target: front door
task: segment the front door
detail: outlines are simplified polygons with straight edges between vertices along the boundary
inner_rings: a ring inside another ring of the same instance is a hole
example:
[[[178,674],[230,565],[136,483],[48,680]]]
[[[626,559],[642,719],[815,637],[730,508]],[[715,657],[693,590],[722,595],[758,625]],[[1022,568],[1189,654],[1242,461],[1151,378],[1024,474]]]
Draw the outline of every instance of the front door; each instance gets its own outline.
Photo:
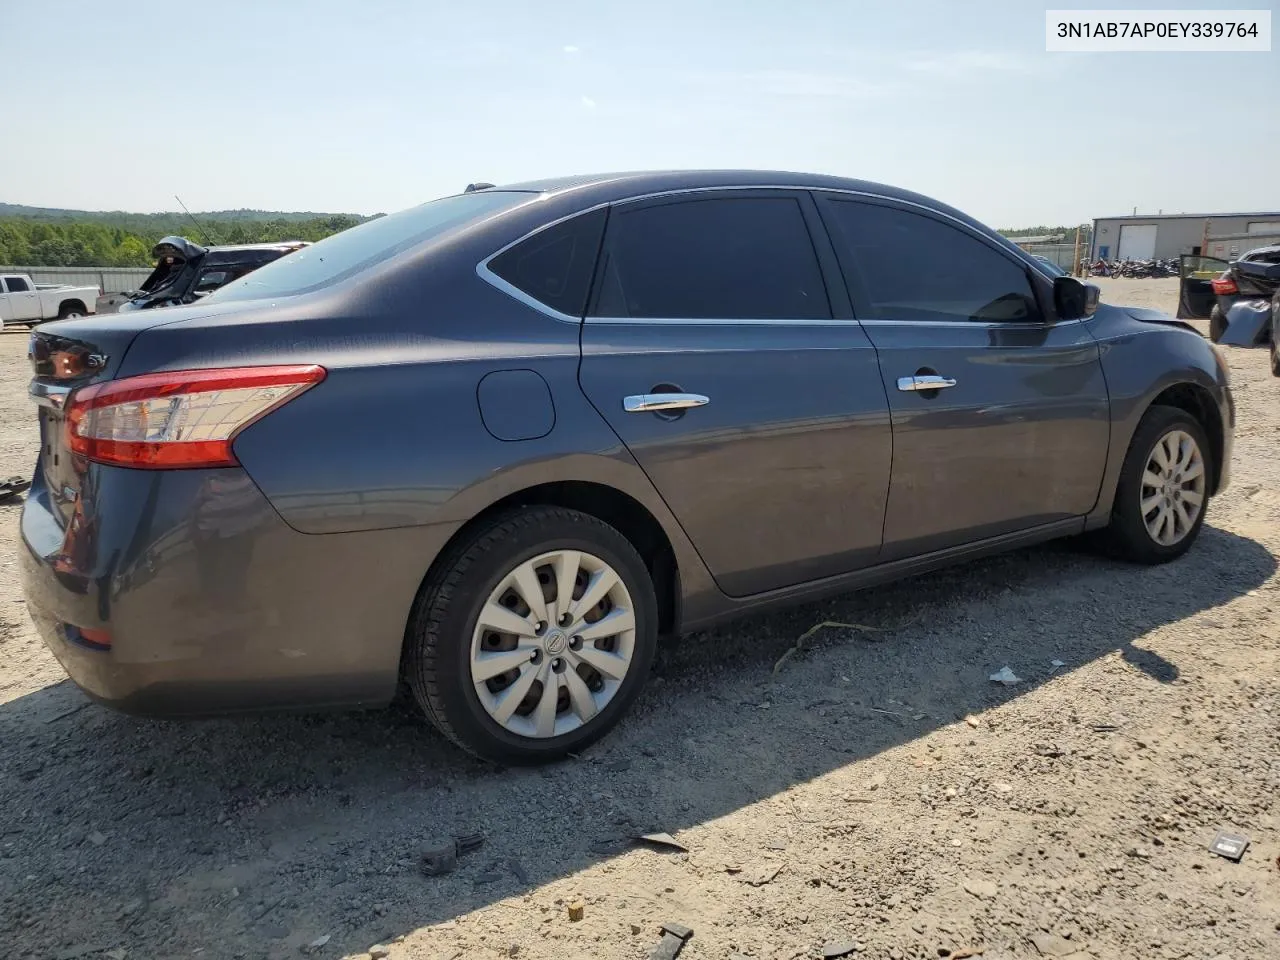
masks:
[[[892,480],[886,516],[883,559],[890,561],[1087,514],[1098,499],[1109,439],[1109,402],[1096,342],[1083,321],[1047,322],[1042,303],[1050,284],[1016,256],[966,224],[904,204],[823,193],[819,200],[847,278],[856,311],[876,348],[892,414],[894,441]]]
[[[830,247],[809,194],[772,189],[682,194],[613,206],[582,333],[581,385],[590,400],[630,450],[686,531],[722,590],[741,597],[874,564],[879,554],[892,444],[887,405],[873,346],[850,312]]]
[[[1227,261],[1211,257],[1181,255],[1180,260],[1179,303],[1177,313],[1178,319],[1207,319],[1216,303],[1216,295],[1212,287],[1212,281],[1228,269],[1230,265]]]
[[[22,322],[42,319],[38,294],[25,277],[11,276],[5,278],[9,315],[7,319]]]

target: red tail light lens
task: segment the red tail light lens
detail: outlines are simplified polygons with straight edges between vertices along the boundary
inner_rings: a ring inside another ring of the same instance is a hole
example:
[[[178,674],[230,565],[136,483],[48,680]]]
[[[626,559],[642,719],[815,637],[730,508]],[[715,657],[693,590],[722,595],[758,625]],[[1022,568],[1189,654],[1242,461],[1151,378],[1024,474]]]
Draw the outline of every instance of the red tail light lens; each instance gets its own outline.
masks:
[[[163,469],[232,466],[238,464],[231,447],[237,433],[325,378],[326,370],[317,364],[174,371],[127,378],[86,387],[73,392],[66,409],[69,447],[75,453],[101,463],[148,469]]]
[[[1213,290],[1216,295],[1225,295],[1234,294],[1238,292],[1237,284],[1229,274],[1226,274],[1211,281],[1211,285]]]

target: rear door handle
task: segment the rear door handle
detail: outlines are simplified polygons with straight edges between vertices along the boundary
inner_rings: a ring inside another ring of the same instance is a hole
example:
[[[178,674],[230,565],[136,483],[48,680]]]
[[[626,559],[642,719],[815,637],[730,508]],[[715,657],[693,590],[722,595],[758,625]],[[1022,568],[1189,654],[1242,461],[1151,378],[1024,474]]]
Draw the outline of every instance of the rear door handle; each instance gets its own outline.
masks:
[[[897,390],[904,392],[930,391],[957,386],[957,381],[953,378],[934,375],[914,375],[916,376],[898,377],[897,382]]]
[[[704,395],[689,393],[660,393],[625,396],[622,400],[625,412],[648,412],[683,409],[702,406],[709,403],[710,398]]]

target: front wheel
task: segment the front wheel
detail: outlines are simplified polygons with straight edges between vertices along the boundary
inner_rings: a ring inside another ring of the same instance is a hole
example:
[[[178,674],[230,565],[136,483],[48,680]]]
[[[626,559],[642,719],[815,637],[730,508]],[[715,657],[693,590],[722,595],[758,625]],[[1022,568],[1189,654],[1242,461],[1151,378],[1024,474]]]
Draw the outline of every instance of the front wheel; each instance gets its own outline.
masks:
[[[1105,542],[1112,552],[1135,563],[1156,564],[1173,560],[1187,551],[1198,536],[1203,523],[1209,496],[1209,483],[1212,471],[1211,453],[1204,430],[1196,420],[1181,409],[1155,405],[1148,410],[1136,430],[1122,466],[1109,526],[1105,532]]]
[[[561,507],[528,507],[493,518],[452,549],[429,576],[415,604],[406,637],[405,671],[415,698],[432,722],[450,739],[471,753],[502,763],[535,763],[556,759],[596,741],[615,725],[638,693],[650,669],[656,645],[657,607],[653,583],[639,553],[619,531],[590,515]]]

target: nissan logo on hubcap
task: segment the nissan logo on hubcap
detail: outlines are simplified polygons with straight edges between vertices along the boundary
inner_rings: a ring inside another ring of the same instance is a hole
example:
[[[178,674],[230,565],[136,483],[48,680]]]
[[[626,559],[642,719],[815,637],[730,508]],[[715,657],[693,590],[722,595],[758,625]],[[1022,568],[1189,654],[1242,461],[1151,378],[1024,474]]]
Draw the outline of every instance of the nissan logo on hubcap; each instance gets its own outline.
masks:
[[[548,653],[554,655],[562,654],[566,649],[568,645],[568,639],[563,632],[557,630],[549,632],[545,640],[545,647]]]

